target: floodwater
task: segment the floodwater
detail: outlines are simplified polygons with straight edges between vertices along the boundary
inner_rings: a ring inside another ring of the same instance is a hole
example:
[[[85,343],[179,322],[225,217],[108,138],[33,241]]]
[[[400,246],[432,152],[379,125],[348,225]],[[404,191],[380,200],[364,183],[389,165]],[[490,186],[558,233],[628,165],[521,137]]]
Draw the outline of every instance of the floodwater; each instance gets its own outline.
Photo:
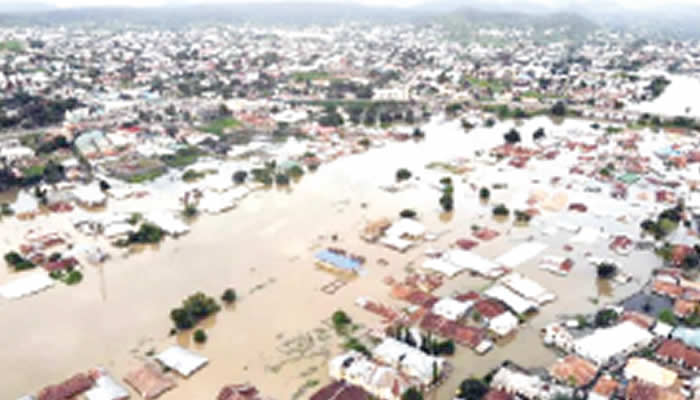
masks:
[[[672,82],[660,96],[652,101],[633,105],[629,108],[636,111],[662,115],[671,117],[677,116],[700,117],[700,109],[695,101],[696,94],[700,89],[700,80],[696,77],[685,75],[668,75],[667,77]]]
[[[556,355],[542,346],[538,331],[561,314],[591,312],[597,307],[591,299],[604,303],[624,298],[638,289],[658,262],[649,252],[620,257],[624,269],[635,277],[633,284],[600,292],[593,267],[584,260],[585,251],[611,258],[605,241],[569,252],[562,249],[573,233],[544,236],[540,228],[563,221],[605,227],[611,232],[623,230],[637,231],[638,223],[622,224],[610,216],[575,215],[569,212],[547,213],[534,219],[528,228],[512,228],[510,223],[493,223],[490,210],[493,203],[522,204],[533,188],[555,191],[547,183],[550,176],[564,176],[567,171],[543,162],[534,162],[524,171],[478,165],[475,172],[455,178],[455,210],[448,218],[440,212],[436,182],[448,173],[424,168],[429,162],[473,157],[475,151],[499,145],[512,122],[464,133],[457,122],[436,121],[425,126],[426,141],[398,143],[337,160],[308,175],[287,191],[256,191],[233,210],[220,216],[200,216],[189,234],[177,239],[168,238],[156,250],[148,249],[125,258],[111,247],[113,258],[100,267],[86,266],[84,281],[76,287],[59,286],[20,301],[0,301],[0,314],[7,329],[0,330],[0,365],[5,365],[0,392],[0,398],[14,398],[96,366],[104,366],[119,378],[138,365],[148,352],[176,343],[196,349],[211,360],[209,365],[189,379],[178,379],[178,388],[163,396],[164,400],[213,398],[223,385],[250,381],[267,394],[280,399],[306,398],[315,390],[311,381],[327,382],[327,360],[341,351],[334,333],[324,323],[335,310],[342,309],[365,327],[377,327],[380,319],[352,304],[361,295],[401,307],[405,305],[389,298],[389,288],[381,280],[388,275],[401,279],[408,266],[419,266],[426,248],[444,248],[458,238],[469,235],[473,224],[488,225],[503,235],[474,249],[477,253],[494,259],[530,236],[550,246],[542,255],[567,255],[577,261],[569,277],[558,277],[537,268],[537,258],[516,269],[556,293],[559,300],[543,307],[542,312],[523,326],[515,339],[481,357],[462,347],[453,359],[455,373],[433,398],[447,398],[465,376],[479,376],[508,358],[527,366],[545,366],[554,361]],[[367,221],[385,216],[394,217],[404,208],[414,208],[431,232],[446,232],[437,242],[425,243],[403,254],[363,242],[357,234]],[[235,288],[240,300],[203,324],[210,338],[205,345],[195,345],[187,335],[167,336],[171,326],[168,312],[196,290],[218,297],[227,286]],[[337,278],[313,265],[314,250],[328,246],[341,247],[367,258],[366,274],[354,279],[332,296],[319,289]],[[0,249],[3,253],[17,247],[19,234],[33,227],[65,227],[78,242],[92,241],[69,228],[69,215],[50,215],[26,222],[4,221]],[[525,144],[531,143],[530,135],[539,125],[559,135],[588,126],[586,121],[568,121],[558,127],[544,117],[527,121],[521,128]],[[171,196],[159,195],[144,199],[110,203],[109,209],[130,210],[154,209],[175,204]],[[486,288],[488,281],[462,274],[437,291],[441,295]],[[392,181],[398,168],[407,167],[420,177],[411,188],[393,194],[378,188]],[[507,190],[493,190],[489,204],[482,204],[467,183],[479,186],[507,179]],[[625,213],[622,203],[599,203]],[[9,273],[2,271],[0,281],[7,282]],[[379,259],[390,261],[383,267]]]

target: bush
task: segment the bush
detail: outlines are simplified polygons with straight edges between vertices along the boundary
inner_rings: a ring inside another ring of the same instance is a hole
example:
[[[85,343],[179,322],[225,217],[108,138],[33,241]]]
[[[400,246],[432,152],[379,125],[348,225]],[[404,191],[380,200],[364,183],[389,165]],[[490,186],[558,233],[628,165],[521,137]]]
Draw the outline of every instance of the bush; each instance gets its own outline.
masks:
[[[521,137],[519,132],[514,128],[510,128],[512,129],[504,135],[504,140],[509,144],[513,144],[518,143],[521,141]]]
[[[405,209],[400,212],[400,217],[403,218],[414,218],[418,215],[417,214],[414,210],[410,209]]]
[[[454,203],[453,196],[449,194],[445,193],[439,200],[440,204],[445,212],[449,212],[453,210],[454,208]]]
[[[366,148],[370,147],[371,143],[369,139],[367,138],[361,138],[358,143],[362,146]]]
[[[598,311],[596,314],[594,322],[596,327],[600,328],[603,327],[609,327],[613,325],[617,322],[618,316],[617,312],[611,309],[606,309]]]
[[[423,395],[419,390],[414,387],[411,387],[404,392],[401,397],[401,400],[422,400],[424,399]]]
[[[298,165],[294,165],[287,171],[290,177],[296,178],[300,177],[304,175],[304,171],[303,168]]]
[[[199,329],[194,332],[193,337],[194,341],[197,343],[201,344],[206,342],[208,337],[204,330],[200,329]]]
[[[412,134],[413,137],[416,138],[423,138],[425,137],[425,133],[419,128],[415,128]]]
[[[181,307],[171,310],[170,316],[178,329],[188,329],[193,327],[199,321],[219,311],[220,307],[216,302],[214,298],[206,296],[203,292],[197,292],[184,300]]]
[[[544,128],[540,127],[533,133],[533,138],[534,140],[538,140],[545,137],[545,133]]]
[[[668,309],[664,309],[659,313],[658,317],[659,321],[663,322],[672,326],[676,326],[678,323],[678,321],[674,314],[672,310]]]
[[[245,182],[247,178],[248,174],[246,171],[240,170],[236,171],[233,175],[233,181],[237,184],[241,184]]]
[[[48,259],[49,262],[55,262],[59,261],[62,257],[61,253],[55,252],[51,254]]]
[[[35,267],[35,264],[21,256],[18,252],[13,251],[5,254],[4,258],[8,266],[12,267],[16,271],[21,271],[31,269]]]
[[[482,187],[479,192],[479,197],[482,199],[486,200],[490,198],[490,191],[488,188],[484,187]]]
[[[346,327],[352,323],[352,321],[348,315],[342,310],[337,310],[339,311],[334,312],[332,316],[332,321],[333,325],[337,332],[343,332]]]
[[[143,223],[140,227],[138,231],[130,233],[127,238],[127,245],[136,243],[147,244],[152,244],[159,243],[162,239],[164,237],[165,233],[161,228],[155,225],[148,223]]]
[[[505,205],[501,204],[494,207],[493,211],[493,215],[496,216],[509,216],[510,212],[510,211]]]
[[[412,176],[412,174],[408,169],[402,168],[396,171],[396,181],[399,182],[410,179]]]
[[[198,215],[199,211],[195,205],[191,204],[187,204],[184,208],[182,214],[184,217],[188,218],[192,218]]]
[[[440,183],[445,186],[452,186],[452,184],[453,182],[451,177],[447,176],[440,179]]]
[[[551,109],[551,114],[557,116],[565,116],[567,112],[565,104],[561,101],[558,101]]]
[[[275,183],[278,185],[289,185],[290,181],[289,177],[287,175],[283,174],[277,174],[275,177]]]
[[[616,265],[609,263],[604,263],[606,262],[599,264],[597,267],[597,274],[599,278],[604,279],[609,279],[616,275],[617,269]]]
[[[203,173],[198,172],[191,169],[187,169],[189,170],[186,170],[182,177],[183,181],[188,182],[192,182],[201,178],[205,176],[205,174]]]
[[[487,394],[489,390],[487,385],[482,381],[478,379],[474,378],[469,378],[462,381],[459,387],[458,392],[458,398],[465,400],[480,400]]]
[[[237,297],[235,290],[231,288],[227,288],[224,292],[221,297],[222,301],[228,304],[232,304],[236,301]]]
[[[518,210],[516,210],[515,213],[516,221],[524,223],[528,223],[531,220],[532,216],[526,212]]]
[[[73,270],[68,272],[63,281],[68,285],[73,285],[77,284],[82,281],[83,276],[81,272],[77,270]]]
[[[354,350],[368,357],[371,357],[371,353],[369,349],[362,343],[357,339],[353,337],[351,337],[344,343],[343,347],[348,350]]]

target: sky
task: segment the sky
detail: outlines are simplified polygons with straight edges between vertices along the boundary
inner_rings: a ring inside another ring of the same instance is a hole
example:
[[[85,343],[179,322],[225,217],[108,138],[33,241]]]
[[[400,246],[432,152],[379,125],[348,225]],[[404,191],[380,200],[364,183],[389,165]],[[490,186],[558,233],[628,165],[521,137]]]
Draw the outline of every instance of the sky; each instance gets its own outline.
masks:
[[[38,0],[37,2],[55,5],[62,8],[93,6],[118,6],[145,7],[162,6],[173,2],[166,0]],[[370,5],[393,6],[404,7],[429,2],[429,0],[358,0],[352,2]],[[669,3],[665,0],[611,0],[621,5],[630,8],[648,8],[663,5]],[[233,3],[237,2],[252,3],[299,1],[301,0],[206,0],[202,1],[188,0],[181,0],[177,3]],[[549,6],[554,6],[565,3],[567,0],[530,0]],[[673,3],[680,4],[695,4],[700,5],[700,0],[674,0]],[[21,4],[22,0],[0,0],[0,4],[7,3]],[[339,3],[348,1],[336,0],[316,0],[314,1],[334,2]],[[494,0],[494,3],[508,4],[509,0]],[[469,5],[469,0],[464,0],[465,5]],[[585,4],[585,0],[578,2]]]

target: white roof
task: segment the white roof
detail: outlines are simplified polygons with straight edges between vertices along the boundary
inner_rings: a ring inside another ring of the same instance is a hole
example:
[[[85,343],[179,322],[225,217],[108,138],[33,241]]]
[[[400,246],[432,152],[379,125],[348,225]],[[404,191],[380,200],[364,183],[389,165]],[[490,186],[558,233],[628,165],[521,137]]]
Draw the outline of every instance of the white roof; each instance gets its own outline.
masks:
[[[389,364],[396,365],[400,363],[403,369],[408,375],[413,376],[427,383],[431,381],[433,376],[433,366],[436,362],[440,369],[445,361],[441,358],[432,356],[426,354],[421,351],[395,339],[391,338],[387,338],[379,345],[374,349],[373,354],[379,359]]]
[[[499,269],[500,265],[491,261],[472,252],[459,249],[455,249],[445,253],[445,258],[451,263],[461,268],[473,271],[485,276],[490,276],[494,271]]]
[[[600,237],[600,231],[590,227],[583,227],[578,233],[578,234],[570,238],[569,242],[573,244],[581,244],[590,245],[595,243]]]
[[[188,377],[193,373],[208,363],[208,359],[200,355],[176,345],[175,345],[155,356],[155,359],[184,376]]]
[[[380,243],[392,248],[396,249],[400,251],[404,251],[413,245],[413,241],[402,239],[396,236],[388,236],[380,239]]]
[[[189,226],[180,220],[170,213],[166,212],[154,212],[144,215],[144,220],[148,222],[158,226],[165,231],[170,234],[181,234],[185,233],[189,231]]]
[[[489,322],[489,329],[491,330],[500,336],[505,336],[518,327],[519,323],[518,318],[509,311],[504,313],[493,318]]]
[[[512,249],[495,260],[498,264],[513,268],[535,257],[540,253],[545,250],[548,246],[545,244],[537,242],[527,242],[519,245]]]
[[[100,376],[96,379],[94,387],[85,393],[86,400],[121,400],[129,398],[129,393],[125,387],[120,384],[110,375],[106,371],[100,370]]]
[[[81,186],[77,188],[72,191],[73,195],[79,200],[77,201],[88,204],[101,204],[106,200],[106,196],[100,189],[97,185],[93,184],[94,185],[89,185]]]
[[[536,302],[541,305],[554,300],[556,296],[543,287],[538,283],[518,273],[512,273],[500,279],[502,283],[517,293],[528,299]]]
[[[39,211],[39,203],[37,199],[32,195],[25,191],[20,191],[16,200],[12,207],[12,208],[17,215],[35,213]]]
[[[447,261],[443,258],[428,258],[422,263],[422,268],[439,272],[451,278],[459,273],[465,269]]]
[[[449,297],[444,297],[434,304],[432,308],[432,312],[445,318],[454,321],[460,318],[465,315],[468,310],[473,306],[473,302],[462,302]]]
[[[134,226],[127,223],[114,223],[105,227],[103,231],[103,235],[108,238],[112,238],[122,236],[134,231]]]
[[[624,370],[625,377],[630,380],[636,378],[649,383],[666,388],[670,387],[677,381],[678,377],[676,372],[660,366],[654,362],[641,358],[635,357],[629,359]]]
[[[649,332],[631,321],[625,321],[610,328],[601,328],[589,335],[579,339],[574,342],[575,351],[581,356],[600,364],[606,362],[611,358],[619,354],[633,349],[638,346],[648,344],[654,338]]]
[[[658,336],[663,337],[667,337],[670,335],[674,328],[673,326],[660,321],[657,321],[655,325],[652,330],[653,333]]]
[[[0,296],[1,296],[7,299],[15,299],[37,293],[54,285],[55,281],[49,277],[48,273],[44,271],[39,271],[30,275],[24,276],[1,286],[0,287]]]
[[[501,301],[518,314],[522,314],[538,308],[537,304],[524,298],[502,285],[495,285],[484,292],[484,295]]]
[[[231,193],[216,193],[218,192],[205,191],[202,197],[199,202],[198,206],[202,211],[213,214],[220,213],[234,206],[234,199]]]
[[[409,218],[402,218],[390,226],[385,233],[387,237],[400,237],[404,235],[416,236],[420,236],[424,234],[426,230],[423,224],[419,223],[419,222]]]

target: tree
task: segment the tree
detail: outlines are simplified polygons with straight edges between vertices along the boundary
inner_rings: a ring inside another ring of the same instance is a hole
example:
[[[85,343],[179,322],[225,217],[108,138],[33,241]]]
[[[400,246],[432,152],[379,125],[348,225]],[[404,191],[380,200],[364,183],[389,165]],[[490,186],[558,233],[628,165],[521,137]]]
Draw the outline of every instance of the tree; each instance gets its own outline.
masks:
[[[617,271],[617,266],[611,263],[608,263],[604,262],[597,265],[597,274],[599,278],[604,279],[609,279],[613,277],[616,273]]]
[[[615,310],[611,309],[604,309],[598,311],[595,316],[594,322],[596,327],[600,328],[603,327],[609,327],[615,324],[618,318],[618,314]]]
[[[275,183],[278,185],[284,186],[289,185],[290,181],[289,176],[285,174],[278,173],[275,177]]]
[[[232,304],[236,301],[237,297],[235,290],[232,288],[227,288],[223,293],[221,297],[222,301],[228,304]]]
[[[342,310],[337,310],[339,311],[334,312],[331,318],[333,324],[335,329],[339,332],[343,332],[346,326],[347,326],[353,322],[348,315]]]
[[[565,116],[567,112],[565,104],[561,101],[558,101],[551,109],[551,114],[557,116],[561,116],[561,117]]]
[[[504,135],[504,140],[509,144],[513,144],[518,143],[521,141],[521,137],[519,132],[514,128],[510,128],[512,129]]]
[[[487,385],[481,380],[474,378],[469,378],[461,382],[458,391],[458,398],[465,400],[480,400],[485,397],[489,390]]]
[[[481,199],[488,200],[490,197],[490,191],[488,188],[484,187],[482,187],[479,192],[479,196]]]
[[[672,310],[668,309],[664,309],[659,313],[658,317],[659,321],[663,322],[669,325],[676,326],[678,323],[678,321],[674,314]]]
[[[507,216],[510,214],[510,210],[503,204],[498,204],[492,211],[494,216]]]
[[[399,182],[410,179],[412,177],[412,173],[407,169],[406,168],[402,168],[396,171],[396,181]]]
[[[247,178],[248,174],[246,171],[240,170],[236,171],[233,175],[233,181],[237,184],[241,184],[245,182]]]
[[[403,218],[414,218],[418,215],[417,214],[414,210],[410,209],[405,209],[400,212],[400,217]]]
[[[204,330],[200,329],[198,329],[193,333],[193,338],[195,342],[201,344],[206,342],[208,337]]]
[[[413,132],[412,134],[413,138],[419,139],[425,137],[425,135],[424,131],[419,128],[416,127]]]
[[[539,127],[533,134],[533,138],[534,140],[538,140],[545,137],[545,132],[543,127]]]
[[[423,400],[423,395],[419,390],[414,387],[411,387],[402,394],[401,399],[402,400]]]
[[[439,201],[440,204],[445,212],[449,212],[453,210],[454,208],[454,200],[452,195],[447,193],[444,193],[441,197]]]
[[[110,186],[109,183],[104,180],[100,180],[99,182],[99,186],[101,191],[106,191],[110,189],[111,188],[111,184]]]

